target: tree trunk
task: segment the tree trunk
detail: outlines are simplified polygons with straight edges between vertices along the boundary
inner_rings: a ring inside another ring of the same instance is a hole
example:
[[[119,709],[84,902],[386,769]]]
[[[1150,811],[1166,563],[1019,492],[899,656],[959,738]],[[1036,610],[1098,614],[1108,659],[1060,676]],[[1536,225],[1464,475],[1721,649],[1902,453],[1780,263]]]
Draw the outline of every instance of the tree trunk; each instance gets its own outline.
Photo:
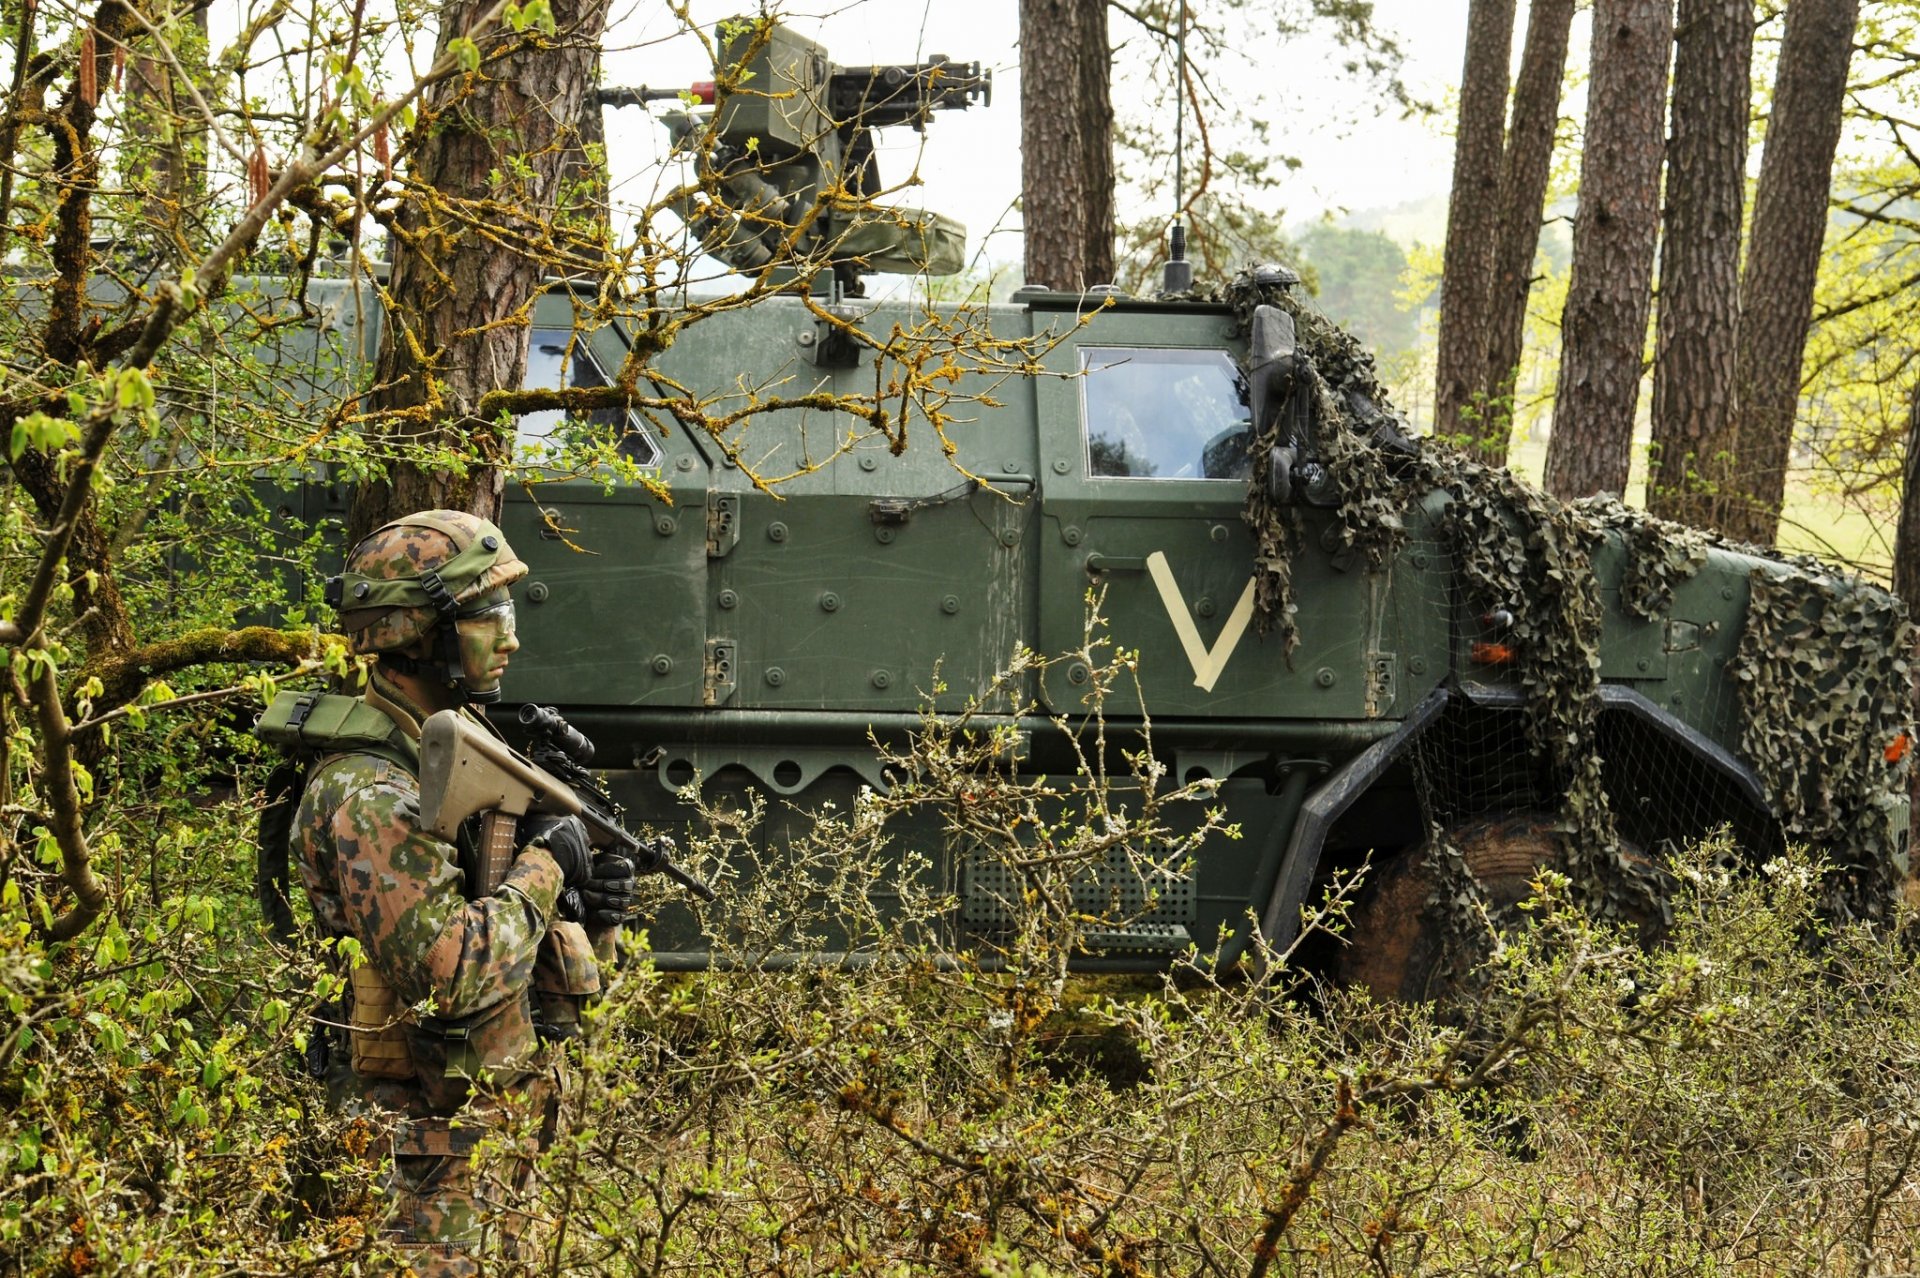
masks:
[[[1624,494],[1628,481],[1650,306],[1650,284],[1657,235],[1669,59],[1673,43],[1673,0],[1596,0],[1588,108],[1568,296],[1562,316],[1562,350],[1546,473],[1548,491],[1565,500],[1606,492]]]
[[[1736,482],[1736,355],[1740,255],[1751,88],[1750,68],[1754,26],[1753,0],[1680,0],[1676,34],[1672,120],[1660,271],[1660,299],[1653,392],[1652,452],[1647,507],[1656,515],[1714,530],[1728,531],[1730,496]]]
[[[1113,278],[1114,187],[1106,0],[1020,0],[1022,100],[1022,206],[1025,235],[1026,281],[1064,290],[1078,290]]]
[[[391,223],[391,301],[366,409],[379,414],[372,444],[385,450],[440,446],[472,460],[463,469],[431,469],[405,457],[390,462],[387,479],[359,486],[349,527],[354,541],[390,518],[428,507],[461,509],[489,518],[497,517],[511,437],[476,415],[479,399],[490,390],[519,388],[527,365],[531,308],[544,276],[583,250],[554,230],[563,177],[578,156],[577,124],[594,90],[594,71],[609,0],[554,0],[555,36],[531,38],[500,29],[481,37],[482,65],[477,72],[443,81],[424,96],[413,133],[408,197]],[[438,51],[443,52],[492,6],[485,0],[454,0],[443,9]]]
[[[1839,137],[1859,0],[1800,0],[1788,7],[1741,291],[1738,361],[1738,493],[1729,510],[1729,530],[1742,539],[1770,546],[1777,536],[1815,287],[1826,226],[1834,156]]]
[[[1920,617],[1920,381],[1912,392],[1900,491],[1901,500],[1894,555],[1894,590],[1913,616]]]
[[[1074,15],[1080,27],[1074,38],[1079,64],[1078,83],[1084,200],[1081,216],[1083,248],[1084,277],[1089,284],[1112,282],[1115,278],[1115,173],[1113,149],[1114,114],[1111,99],[1111,51],[1106,3],[1077,4]]]
[[[1487,357],[1481,392],[1491,430],[1480,451],[1491,464],[1505,465],[1511,436],[1515,393],[1545,194],[1551,167],[1574,0],[1534,0],[1529,13],[1526,42],[1514,93],[1498,208],[1498,223],[1488,302]]]
[[[1505,453],[1504,441],[1496,442],[1480,396],[1488,347],[1489,299],[1497,232],[1515,0],[1470,0],[1444,258],[1436,363],[1436,434],[1468,438],[1489,455]]]

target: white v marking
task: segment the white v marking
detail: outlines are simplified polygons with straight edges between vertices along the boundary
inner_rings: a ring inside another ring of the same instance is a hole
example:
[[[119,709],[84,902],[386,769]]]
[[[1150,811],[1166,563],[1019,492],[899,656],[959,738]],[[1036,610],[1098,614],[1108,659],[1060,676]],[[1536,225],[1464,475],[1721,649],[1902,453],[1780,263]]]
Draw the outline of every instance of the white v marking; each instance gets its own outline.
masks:
[[[1146,558],[1146,566],[1161,597],[1177,636],[1195,674],[1194,685],[1205,691],[1211,691],[1252,618],[1255,600],[1254,581],[1251,577],[1211,649],[1204,644],[1163,552],[1155,551]]]

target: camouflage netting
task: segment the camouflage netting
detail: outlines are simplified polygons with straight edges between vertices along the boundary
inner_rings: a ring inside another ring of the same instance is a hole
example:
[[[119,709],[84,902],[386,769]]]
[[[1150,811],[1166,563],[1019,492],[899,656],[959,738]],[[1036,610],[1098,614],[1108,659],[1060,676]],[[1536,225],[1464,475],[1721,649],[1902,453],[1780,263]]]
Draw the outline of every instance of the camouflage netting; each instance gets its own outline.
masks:
[[[1409,441],[1365,350],[1288,288],[1241,274],[1222,293],[1242,332],[1250,331],[1255,306],[1274,305],[1293,315],[1317,422],[1311,452],[1326,466],[1320,495],[1333,507],[1327,548],[1377,570],[1403,545],[1414,505],[1437,489],[1449,495],[1444,532],[1471,611],[1506,610],[1525,707],[1525,743],[1554,779],[1568,871],[1592,909],[1608,916],[1645,920],[1663,913],[1665,893],[1644,851],[1622,843],[1609,802],[1598,743],[1602,603],[1592,566],[1594,551],[1611,537],[1626,551],[1621,606],[1643,621],[1665,616],[1678,586],[1700,572],[1713,548],[1756,555],[1750,608],[1737,659],[1742,754],[1759,776],[1786,838],[1815,848],[1831,863],[1827,906],[1836,917],[1878,917],[1888,910],[1897,881],[1892,795],[1902,786],[1905,765],[1886,749],[1909,717],[1907,662],[1914,632],[1893,596],[1807,558],[1783,558],[1653,518],[1605,497],[1567,505],[1501,471],[1482,466],[1428,440]],[[1263,629],[1280,628],[1290,656],[1297,639],[1290,564],[1304,534],[1300,510],[1270,499],[1268,458],[1285,426],[1258,426],[1245,518],[1255,535],[1258,620]],[[1457,850],[1438,821],[1428,844],[1438,909],[1465,924],[1482,902]]]
[[[1887,901],[1898,886],[1894,858],[1902,833],[1887,797],[1905,775],[1904,743],[1890,747],[1908,725],[1907,705],[1888,690],[1908,688],[1913,629],[1895,597],[1857,581],[1814,575],[1798,563],[1777,574],[1758,569],[1752,574],[1747,626],[1742,634],[1736,671],[1744,714],[1740,751],[1760,775],[1789,840],[1822,849],[1834,866],[1827,887],[1826,909],[1840,914],[1864,912],[1861,904]]]

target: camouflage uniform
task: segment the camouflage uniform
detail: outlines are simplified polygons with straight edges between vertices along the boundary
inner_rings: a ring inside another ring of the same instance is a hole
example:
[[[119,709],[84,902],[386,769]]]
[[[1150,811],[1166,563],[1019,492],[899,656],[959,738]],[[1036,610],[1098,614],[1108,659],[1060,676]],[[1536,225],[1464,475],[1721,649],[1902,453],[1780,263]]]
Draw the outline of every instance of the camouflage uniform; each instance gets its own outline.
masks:
[[[311,771],[295,820],[291,845],[321,934],[358,941],[368,966],[396,996],[412,1076],[379,1078],[356,1073],[347,1033],[331,1029],[327,1083],[332,1102],[344,1111],[397,1119],[385,1233],[421,1277],[478,1273],[475,1253],[490,1247],[512,1250],[526,1220],[511,1204],[526,1190],[532,1154],[550,1138],[558,1091],[558,1055],[541,1046],[536,1030],[536,985],[579,997],[599,988],[592,950],[578,925],[554,918],[563,872],[542,846],[524,847],[497,892],[480,900],[465,898],[461,851],[421,829],[417,778],[400,760],[416,757],[422,711],[376,670],[363,698],[398,728],[385,752],[336,752]],[[382,530],[356,550],[349,572],[389,553],[393,573],[417,574],[446,561],[447,538],[430,523]],[[433,619],[407,618],[422,608],[390,608],[342,615],[359,651],[385,651],[432,633]],[[540,1136],[502,1169],[481,1169],[467,1156],[477,1142],[508,1123],[525,1123],[532,1115]],[[472,522],[495,538],[503,558],[466,583],[462,600],[497,590],[526,572],[488,524]],[[457,534],[465,525],[432,511]]]

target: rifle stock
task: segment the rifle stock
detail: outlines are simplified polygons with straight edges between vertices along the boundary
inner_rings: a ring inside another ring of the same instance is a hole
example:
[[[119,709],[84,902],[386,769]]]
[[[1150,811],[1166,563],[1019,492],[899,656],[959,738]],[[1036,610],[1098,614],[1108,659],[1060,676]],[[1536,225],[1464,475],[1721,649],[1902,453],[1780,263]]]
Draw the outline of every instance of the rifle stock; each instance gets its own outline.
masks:
[[[571,784],[529,760],[475,722],[454,711],[442,711],[429,716],[421,728],[420,815],[424,829],[452,843],[463,823],[477,813],[484,813],[479,879],[474,895],[491,895],[505,875],[517,850],[511,833],[518,819],[533,813],[581,816],[593,847],[629,855],[640,872],[661,872],[708,901],[715,898],[711,888],[673,863],[661,846],[637,839],[610,815],[582,797]]]

